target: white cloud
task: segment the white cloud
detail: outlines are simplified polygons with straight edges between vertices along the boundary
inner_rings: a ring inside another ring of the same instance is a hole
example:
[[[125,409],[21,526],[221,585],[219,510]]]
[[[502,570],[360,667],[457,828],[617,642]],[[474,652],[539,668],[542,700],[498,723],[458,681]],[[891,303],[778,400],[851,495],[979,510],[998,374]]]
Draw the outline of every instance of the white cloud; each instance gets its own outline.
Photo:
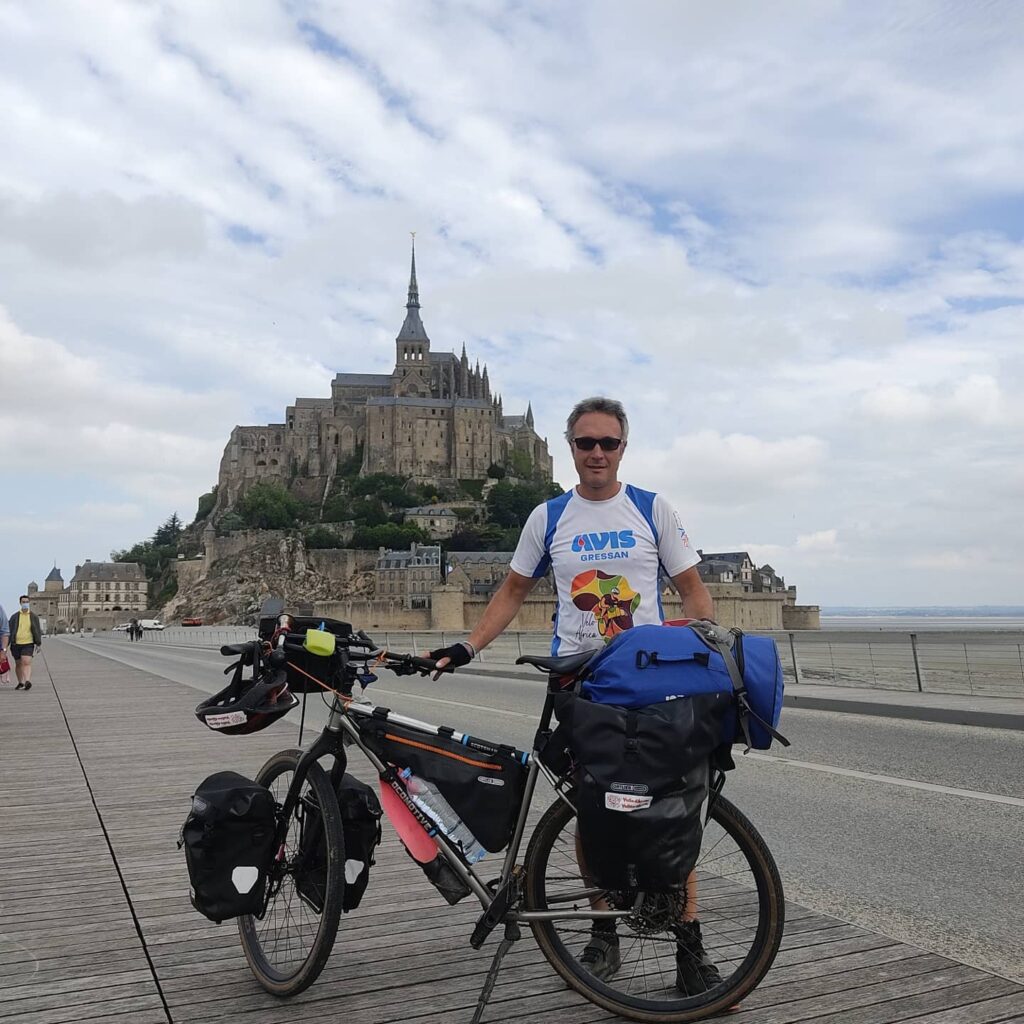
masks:
[[[13,454],[33,506],[87,524],[94,505],[105,534],[76,533],[74,543],[125,546],[210,487],[231,426],[279,415],[297,395],[326,396],[335,370],[387,371],[406,293],[406,230],[418,230],[422,312],[434,345],[484,359],[510,413],[532,405],[567,484],[571,465],[556,439],[571,402],[593,391],[622,396],[635,427],[625,466],[634,482],[669,493],[702,546],[733,549],[746,537],[813,601],[1010,600],[1017,580],[996,565],[981,582],[969,567],[927,568],[953,522],[1012,550],[1019,530],[1007,509],[1021,496],[1018,394],[1024,386],[1024,226],[1020,219],[1024,132],[1018,109],[1024,74],[1018,52],[1024,12],[1001,4],[980,19],[968,5],[908,4],[895,13],[793,4],[781,16],[763,5],[591,4],[569,12],[548,4],[329,4],[147,5],[113,1],[96,10],[43,4],[0,7],[0,307],[0,357],[8,401],[0,405],[0,430],[31,424],[30,455]],[[5,567],[9,590],[56,555],[46,544]],[[890,566],[926,560],[895,577]],[[67,547],[68,565],[87,555]]]

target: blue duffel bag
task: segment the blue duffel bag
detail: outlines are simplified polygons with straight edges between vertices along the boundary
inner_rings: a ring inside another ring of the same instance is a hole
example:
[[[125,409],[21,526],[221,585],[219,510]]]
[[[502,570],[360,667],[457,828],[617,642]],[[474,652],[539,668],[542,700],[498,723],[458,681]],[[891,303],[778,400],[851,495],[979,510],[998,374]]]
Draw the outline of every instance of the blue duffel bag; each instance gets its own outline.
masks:
[[[736,716],[730,716],[731,734],[724,736],[723,741],[746,742],[749,748],[768,749],[775,738],[788,747],[789,743],[776,730],[783,704],[783,672],[775,641],[770,637],[748,636],[737,630],[728,631],[711,623],[695,621],[684,626],[662,625],[640,625],[620,633],[587,665],[588,673],[582,684],[583,694],[594,702],[636,708],[700,694],[714,693],[731,694],[736,704]]]

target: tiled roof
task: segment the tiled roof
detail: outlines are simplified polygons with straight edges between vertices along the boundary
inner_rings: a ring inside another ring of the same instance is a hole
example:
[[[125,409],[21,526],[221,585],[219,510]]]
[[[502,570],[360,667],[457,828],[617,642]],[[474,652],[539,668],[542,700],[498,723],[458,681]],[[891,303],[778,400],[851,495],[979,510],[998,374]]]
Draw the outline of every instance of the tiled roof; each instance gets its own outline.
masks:
[[[353,386],[390,388],[392,378],[391,374],[378,374],[344,373],[338,372],[334,379],[335,383],[342,386]]]
[[[441,508],[427,506],[423,507],[405,508],[405,515],[444,517],[455,517],[455,513],[447,508]]]
[[[74,579],[76,581],[93,580],[113,580],[145,582],[146,578],[142,568],[138,563],[110,562],[86,562],[77,569]]]
[[[59,581],[63,582],[63,578],[60,570],[55,566],[47,575],[45,579],[47,582],[54,581]]]
[[[448,561],[453,566],[464,564],[503,564],[507,565],[511,562],[514,552],[510,551],[476,551],[472,552],[449,552]]]

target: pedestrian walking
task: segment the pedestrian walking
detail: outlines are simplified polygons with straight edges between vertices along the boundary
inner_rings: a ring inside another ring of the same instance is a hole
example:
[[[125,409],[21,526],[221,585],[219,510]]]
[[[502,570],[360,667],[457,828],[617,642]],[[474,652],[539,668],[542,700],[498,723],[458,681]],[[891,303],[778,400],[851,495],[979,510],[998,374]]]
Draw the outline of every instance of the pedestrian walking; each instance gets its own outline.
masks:
[[[31,609],[28,595],[22,595],[19,599],[20,607],[10,618],[8,629],[11,653],[15,660],[15,670],[18,682],[15,689],[31,690],[31,679],[32,660],[36,649],[42,646],[42,632],[39,618]]]
[[[8,654],[9,638],[10,640],[8,618],[2,606],[0,606],[0,683],[7,685],[10,681],[10,664]]]

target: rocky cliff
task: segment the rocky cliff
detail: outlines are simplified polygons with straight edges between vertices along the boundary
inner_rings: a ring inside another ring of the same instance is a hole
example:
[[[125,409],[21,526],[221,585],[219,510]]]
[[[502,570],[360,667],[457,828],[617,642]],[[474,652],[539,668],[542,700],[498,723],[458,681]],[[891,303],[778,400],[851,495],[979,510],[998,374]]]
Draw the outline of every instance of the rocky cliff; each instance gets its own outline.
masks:
[[[221,552],[215,550],[203,578],[193,579],[193,574],[180,573],[178,592],[162,609],[163,621],[171,622],[184,617],[197,616],[208,622],[253,623],[264,599],[270,595],[281,597],[288,606],[336,601],[342,598],[365,598],[373,596],[374,578],[372,570],[356,566],[346,565],[343,579],[328,551],[307,551],[301,537],[277,531],[250,532],[244,544]]]

